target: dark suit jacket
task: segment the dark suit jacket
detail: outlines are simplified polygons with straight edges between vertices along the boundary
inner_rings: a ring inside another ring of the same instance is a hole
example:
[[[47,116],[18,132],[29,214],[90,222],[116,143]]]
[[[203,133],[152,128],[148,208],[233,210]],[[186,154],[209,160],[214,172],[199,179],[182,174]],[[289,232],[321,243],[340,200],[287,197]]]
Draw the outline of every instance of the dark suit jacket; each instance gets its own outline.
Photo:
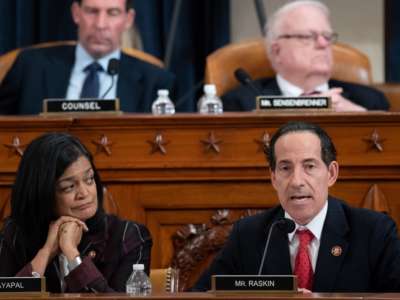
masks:
[[[250,111],[256,109],[256,102],[255,97],[262,95],[281,95],[282,93],[275,78],[264,78],[253,82],[260,92],[259,94],[248,86],[241,86],[227,93],[222,96],[224,111]],[[369,110],[389,110],[389,104],[383,93],[368,86],[345,82],[334,80],[330,80],[328,83],[329,87],[340,87],[344,89],[342,95],[346,98],[359,105],[364,107]]]
[[[314,278],[313,292],[379,292],[400,291],[400,244],[395,223],[386,215],[364,209],[352,208],[337,199],[329,198],[328,210],[322,233]],[[210,274],[257,274],[268,232],[272,222],[284,216],[284,210],[279,206],[260,214],[239,220],[233,227],[230,237],[222,250],[196,284],[193,290],[205,290],[210,288]],[[262,274],[271,275],[286,275],[292,273],[287,235],[275,228],[272,235]],[[343,253],[339,256],[331,255],[331,249],[336,246],[341,247]]]
[[[125,285],[132,271],[132,264],[142,262],[145,266],[145,271],[149,274],[152,241],[148,229],[142,225],[128,221],[123,221],[114,216],[104,215],[102,221],[101,231],[84,233],[79,248],[83,262],[65,278],[67,288],[65,292],[125,292]],[[32,268],[30,259],[26,257],[26,252],[13,222],[9,218],[0,234],[0,276],[19,276],[32,277]],[[49,264],[45,272],[47,292],[61,293],[60,280],[58,275],[59,269],[58,257],[56,257]],[[95,258],[91,254],[95,253]]]
[[[75,46],[60,46],[51,48],[29,49],[21,52],[13,66],[6,76],[0,87],[0,114],[36,114],[42,112],[42,101],[46,98],[65,98],[72,69],[75,59]],[[174,84],[174,76],[168,72],[153,65],[122,53],[120,62],[117,86],[117,96],[120,100],[121,110],[125,112],[151,112],[151,104],[156,98],[158,89],[172,89]],[[185,110],[183,102],[182,108],[177,106],[176,111]]]

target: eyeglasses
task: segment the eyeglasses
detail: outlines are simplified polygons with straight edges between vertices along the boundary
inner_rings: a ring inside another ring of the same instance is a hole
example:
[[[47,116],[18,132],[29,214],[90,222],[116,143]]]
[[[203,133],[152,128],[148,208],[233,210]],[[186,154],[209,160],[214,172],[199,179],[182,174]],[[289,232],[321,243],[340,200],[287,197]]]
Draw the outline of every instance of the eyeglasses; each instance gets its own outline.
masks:
[[[309,32],[311,33],[299,34],[283,34],[278,36],[278,39],[296,39],[300,41],[304,44],[311,44],[311,42],[316,43],[318,40],[319,36],[323,37],[325,41],[331,44],[335,43],[338,39],[338,33],[332,32],[319,32],[321,33],[313,32]]]

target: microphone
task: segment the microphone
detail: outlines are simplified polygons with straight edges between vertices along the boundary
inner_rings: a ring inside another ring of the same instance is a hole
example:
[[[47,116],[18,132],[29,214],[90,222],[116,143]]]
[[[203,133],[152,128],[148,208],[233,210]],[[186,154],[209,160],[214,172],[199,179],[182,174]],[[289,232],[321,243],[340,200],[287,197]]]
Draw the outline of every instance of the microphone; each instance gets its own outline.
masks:
[[[266,33],[265,30],[265,25],[267,20],[265,10],[266,12],[263,1],[259,0],[254,0],[254,2],[257,14],[261,32],[264,37]]]
[[[202,79],[199,81],[193,86],[183,95],[177,100],[175,102],[175,108],[178,107],[185,102],[188,98],[194,94],[202,87],[204,83],[204,79]]]
[[[258,87],[254,84],[254,82],[250,76],[244,69],[240,68],[239,68],[234,71],[235,78],[242,84],[242,85],[247,86],[250,88],[258,95],[262,94]]]
[[[119,71],[119,60],[114,58],[112,58],[111,60],[110,58],[107,68],[107,73],[112,76],[112,81],[110,86],[102,96],[101,99],[104,99],[105,97],[110,91],[114,85],[115,83],[115,75],[117,75]]]
[[[274,227],[277,226],[282,232],[287,234],[293,232],[295,228],[295,222],[291,220],[286,218],[282,218],[273,222],[268,232],[268,235],[263,254],[261,262],[259,268],[258,275],[261,275],[266,256],[268,249],[272,232]]]

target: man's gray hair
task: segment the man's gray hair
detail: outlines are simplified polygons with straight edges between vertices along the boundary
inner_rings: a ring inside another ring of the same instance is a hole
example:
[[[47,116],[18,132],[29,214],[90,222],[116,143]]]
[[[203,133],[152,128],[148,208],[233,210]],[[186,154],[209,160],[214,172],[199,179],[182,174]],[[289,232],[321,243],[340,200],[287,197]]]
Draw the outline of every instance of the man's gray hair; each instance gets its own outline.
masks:
[[[318,9],[330,20],[330,12],[328,7],[323,3],[319,1],[313,0],[297,0],[288,3],[279,8],[274,14],[270,17],[265,26],[266,37],[267,47],[268,54],[270,54],[270,46],[275,39],[281,34],[280,29],[281,22],[284,16],[289,12],[302,6],[310,6],[314,7]]]

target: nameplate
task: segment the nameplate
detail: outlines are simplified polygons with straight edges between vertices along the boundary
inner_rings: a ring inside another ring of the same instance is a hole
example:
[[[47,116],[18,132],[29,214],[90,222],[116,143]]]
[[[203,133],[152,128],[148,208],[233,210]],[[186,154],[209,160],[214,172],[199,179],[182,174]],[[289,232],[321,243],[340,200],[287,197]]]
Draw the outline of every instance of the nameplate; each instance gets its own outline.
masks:
[[[218,292],[218,291],[251,292],[297,292],[297,277],[294,275],[226,275],[212,275],[212,290]]]
[[[0,277],[0,293],[42,293],[46,291],[46,282],[45,277],[38,278],[34,277]]]
[[[43,113],[65,113],[88,112],[119,112],[120,110],[119,99],[80,99],[76,100],[54,99],[45,99],[43,103]]]
[[[331,108],[331,101],[330,97],[320,97],[316,96],[296,97],[272,96],[259,96],[256,98],[257,104],[257,110],[263,111],[264,110],[296,110],[300,109],[311,110],[326,110]]]

